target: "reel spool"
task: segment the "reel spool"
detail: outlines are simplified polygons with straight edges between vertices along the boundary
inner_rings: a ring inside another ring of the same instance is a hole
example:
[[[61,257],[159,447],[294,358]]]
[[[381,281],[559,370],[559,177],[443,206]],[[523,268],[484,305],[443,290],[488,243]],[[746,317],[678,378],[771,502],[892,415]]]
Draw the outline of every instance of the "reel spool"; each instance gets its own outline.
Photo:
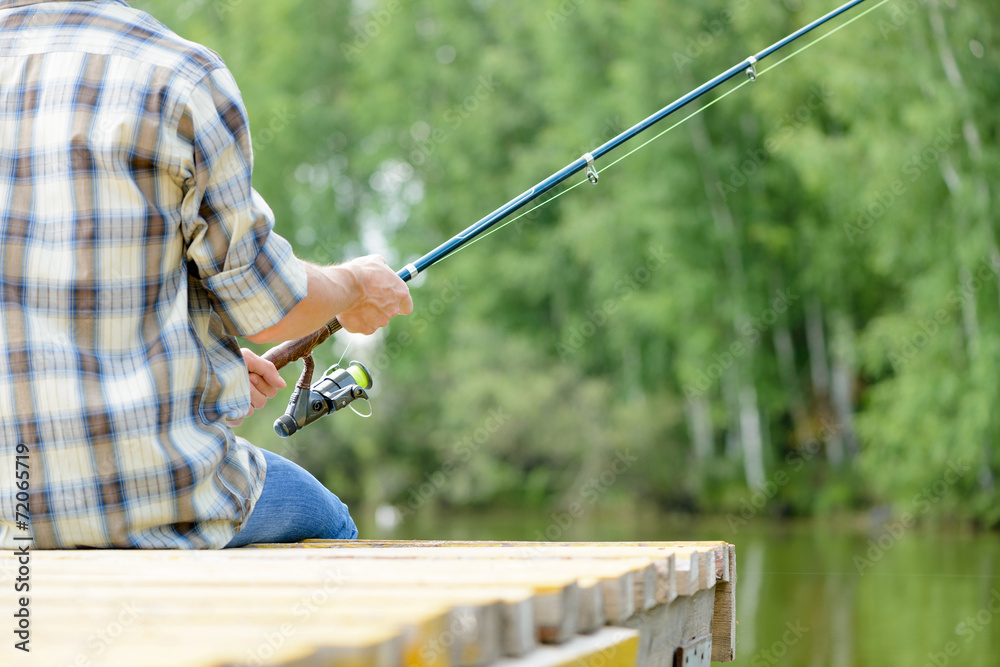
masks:
[[[290,398],[285,413],[275,421],[273,427],[278,437],[287,438],[302,428],[322,417],[346,407],[359,398],[368,401],[369,397],[366,391],[374,385],[370,372],[364,365],[357,361],[351,361],[345,369],[337,365],[330,367],[318,381],[310,386],[314,365],[311,355],[303,358],[305,368]]]

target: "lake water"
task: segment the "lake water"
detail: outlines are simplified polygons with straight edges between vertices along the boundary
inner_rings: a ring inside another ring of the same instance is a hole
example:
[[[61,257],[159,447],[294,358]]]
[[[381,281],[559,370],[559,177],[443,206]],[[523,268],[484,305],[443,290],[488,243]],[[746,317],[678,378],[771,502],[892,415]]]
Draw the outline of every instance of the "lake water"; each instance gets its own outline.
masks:
[[[902,667],[1000,667],[1000,534],[907,527],[896,522],[865,529],[829,521],[777,522],[759,517],[733,527],[726,518],[670,517],[650,512],[592,515],[575,521],[566,515],[490,512],[455,516],[420,512],[391,530],[359,522],[363,537],[403,539],[581,540],[723,540],[737,545],[737,658],[733,666]]]

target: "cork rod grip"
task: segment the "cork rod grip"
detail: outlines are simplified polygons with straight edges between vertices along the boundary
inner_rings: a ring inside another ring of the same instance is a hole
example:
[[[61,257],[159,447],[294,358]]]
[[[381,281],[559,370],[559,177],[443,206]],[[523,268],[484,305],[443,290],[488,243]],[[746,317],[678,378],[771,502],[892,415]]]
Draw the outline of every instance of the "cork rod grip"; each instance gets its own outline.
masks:
[[[331,335],[342,328],[338,320],[334,318],[323,328],[309,335],[299,339],[285,342],[268,350],[262,357],[271,362],[279,369],[292,362],[309,355],[313,349],[322,343]]]

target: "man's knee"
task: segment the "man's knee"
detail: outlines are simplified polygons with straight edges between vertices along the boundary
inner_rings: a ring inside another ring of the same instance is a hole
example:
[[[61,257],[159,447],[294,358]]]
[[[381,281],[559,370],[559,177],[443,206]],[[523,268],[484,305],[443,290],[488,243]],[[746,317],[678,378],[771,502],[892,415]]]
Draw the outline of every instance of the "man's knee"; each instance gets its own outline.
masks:
[[[347,506],[334,496],[327,522],[324,534],[320,539],[357,539],[359,532],[353,519],[350,515]]]

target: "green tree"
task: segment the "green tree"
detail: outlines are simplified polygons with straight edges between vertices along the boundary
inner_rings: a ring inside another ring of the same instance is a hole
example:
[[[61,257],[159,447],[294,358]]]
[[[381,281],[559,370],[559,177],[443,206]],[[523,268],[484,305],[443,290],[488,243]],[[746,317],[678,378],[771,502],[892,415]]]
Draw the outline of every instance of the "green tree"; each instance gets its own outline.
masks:
[[[703,510],[733,510],[752,491],[772,487],[770,511],[826,512],[889,502],[908,512],[954,463],[964,472],[925,511],[1000,523],[997,371],[1000,363],[1000,261],[991,204],[997,197],[998,150],[997,8],[983,0],[953,5],[892,2],[768,72],[788,50],[759,65],[759,78],[621,162],[610,164],[652,133],[599,161],[600,184],[581,185],[437,266],[412,285],[417,312],[347,351],[375,372],[374,419],[330,418],[281,443],[269,431],[280,400],[241,428],[252,441],[295,456],[350,501],[367,508],[391,502],[406,513],[458,505],[644,502]],[[314,4],[230,0],[176,3],[139,2],[179,32],[222,53],[243,89],[255,143],[255,184],[276,211],[277,228],[307,258],[326,263],[377,250],[399,267],[668,102],[831,8],[827,2],[618,3],[386,1]],[[623,452],[636,459],[622,484],[590,485]],[[344,338],[317,351],[319,365],[335,362],[347,346]]]

